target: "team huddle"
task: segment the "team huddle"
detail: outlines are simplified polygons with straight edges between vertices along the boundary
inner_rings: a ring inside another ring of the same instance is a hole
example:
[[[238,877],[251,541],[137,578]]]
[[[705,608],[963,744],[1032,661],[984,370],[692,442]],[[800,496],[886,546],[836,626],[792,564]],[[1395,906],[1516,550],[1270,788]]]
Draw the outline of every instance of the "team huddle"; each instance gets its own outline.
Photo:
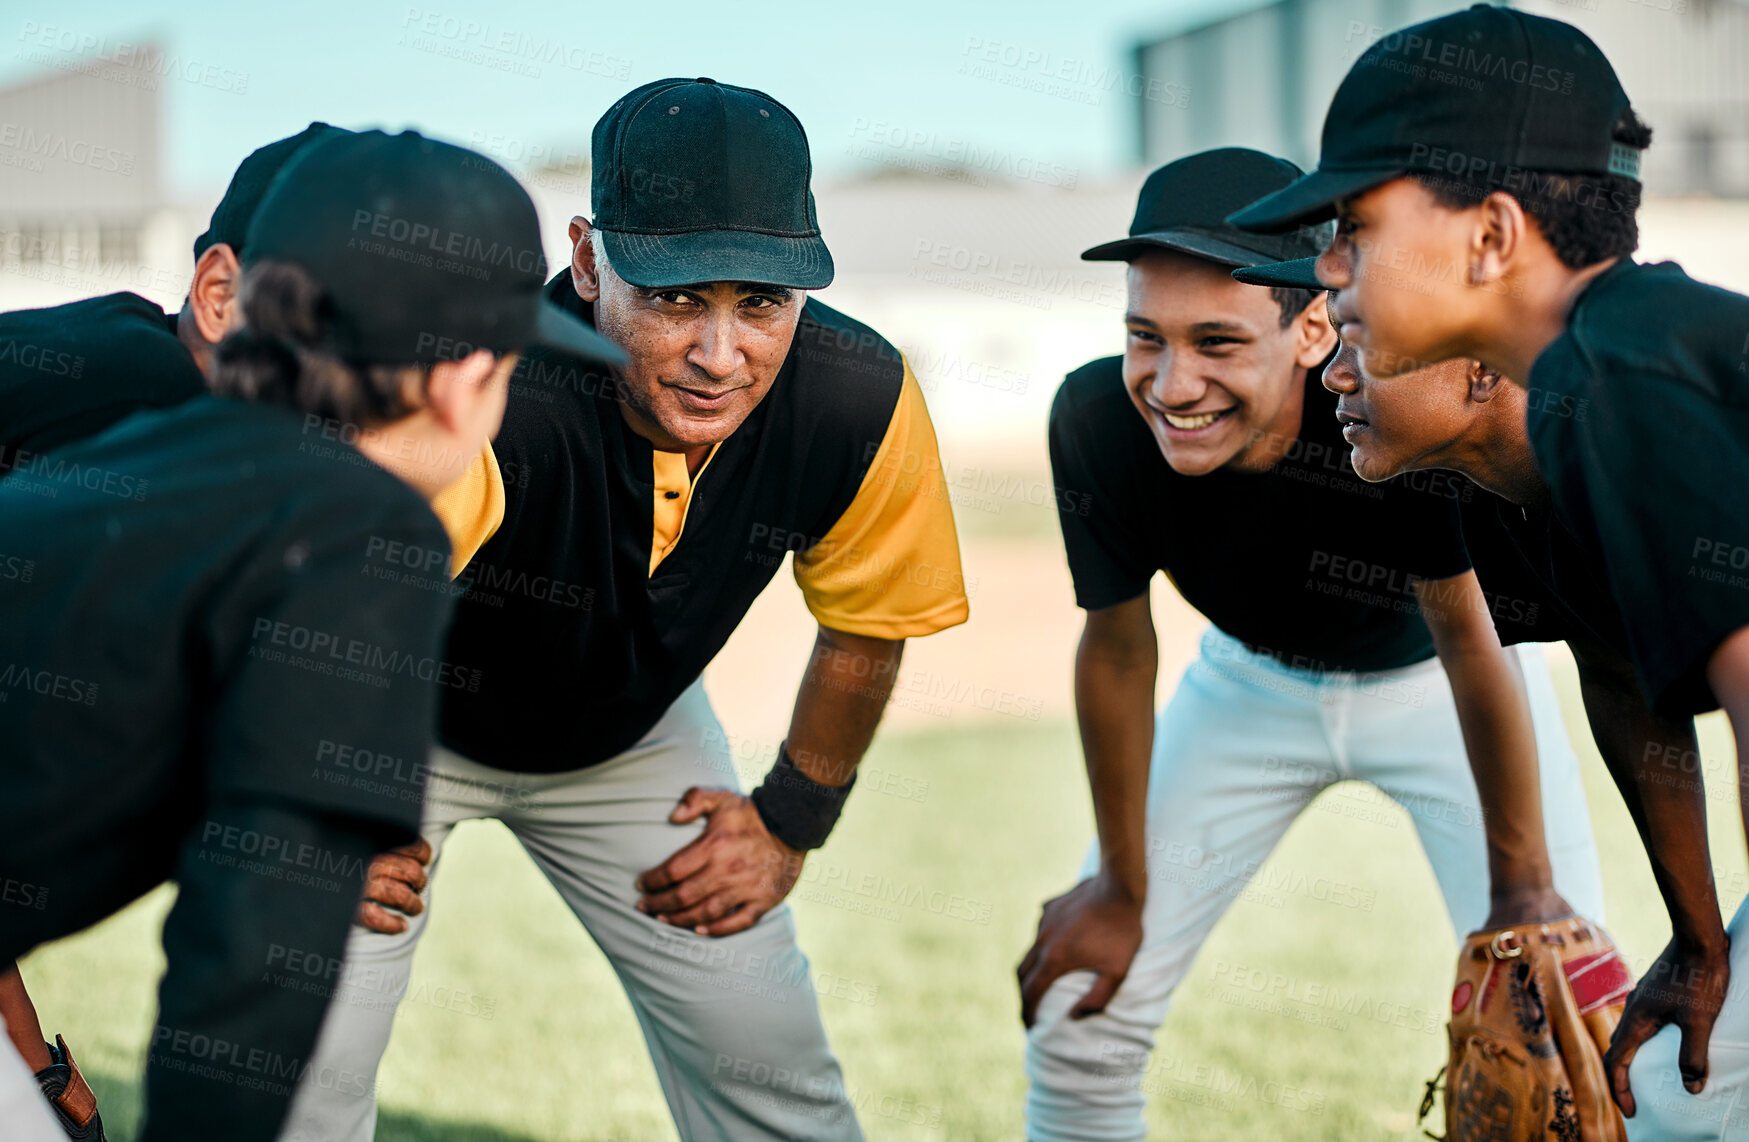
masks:
[[[0,316],[0,338],[84,362],[76,379],[0,362],[0,881],[0,966],[175,881],[140,1139],[367,1141],[375,1135],[377,1072],[410,980],[445,840],[462,820],[501,820],[607,957],[630,999],[679,1137],[689,1140],[861,1139],[785,899],[844,811],[910,639],[966,623],[970,613],[932,419],[906,356],[876,331],[806,295],[832,283],[801,122],[765,93],[701,78],[653,81],[620,98],[593,128],[590,217],[570,219],[571,262],[548,277],[533,201],[486,156],[420,136],[314,125],[247,157],[196,245],[190,291],[178,314],[126,293]],[[1443,1113],[1451,1139],[1735,1138],[1749,1086],[1749,1002],[1731,986],[1747,913],[1722,921],[1697,778],[1694,716],[1721,707],[1749,757],[1749,593],[1716,567],[1749,547],[1749,501],[1731,477],[1749,462],[1749,299],[1635,260],[1644,125],[1596,44],[1566,23],[1482,4],[1384,37],[1355,61],[1329,106],[1316,170],[1240,147],[1185,156],[1148,176],[1128,233],[1081,255],[1128,266],[1124,341],[1066,377],[1049,414],[1048,451],[1082,631],[1073,690],[1098,835],[1071,890],[1049,901],[1018,971],[1030,1142],[1141,1139],[1154,1037],[1200,948],[1300,813],[1330,784],[1363,779],[1408,810],[1458,940]],[[761,784],[743,794],[701,677],[788,553],[817,631],[786,736]],[[1671,921],[1671,942],[1636,982],[1605,933],[1603,881],[1578,764],[1538,643],[1572,650],[1591,733],[1637,828]],[[104,1138],[97,1100],[60,1035],[50,1044],[17,966],[0,975],[0,1135],[29,1142]],[[1158,646],[1148,591],[1158,571],[1209,621],[1198,656],[1157,713]],[[755,958],[792,991],[780,1003],[712,976]],[[333,966],[331,989],[284,987],[294,959]]]

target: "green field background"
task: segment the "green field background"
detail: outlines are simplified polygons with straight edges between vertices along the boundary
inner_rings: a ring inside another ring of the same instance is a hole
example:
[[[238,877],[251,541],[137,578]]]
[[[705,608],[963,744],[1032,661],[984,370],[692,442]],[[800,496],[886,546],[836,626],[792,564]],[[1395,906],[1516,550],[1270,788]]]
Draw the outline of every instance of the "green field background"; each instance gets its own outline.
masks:
[[[866,763],[889,775],[886,791],[861,789],[793,907],[820,985],[822,1011],[870,1140],[1011,1140],[1021,1137],[1022,1040],[1013,970],[1033,931],[1040,901],[1070,885],[1091,833],[1091,815],[1071,725],[1001,719],[951,732],[884,734]],[[1165,1024],[1147,1081],[1151,1136],[1176,1139],[1413,1139],[1422,1082],[1439,1066],[1454,940],[1407,815],[1367,787],[1348,782],[1322,795],[1271,857],[1276,867],[1348,881],[1371,895],[1371,908],[1343,907],[1292,891],[1239,901],[1196,962]],[[411,988],[416,996],[467,996],[468,1016],[434,1001],[404,1003],[382,1074],[381,1142],[655,1142],[675,1136],[629,1006],[606,962],[501,825],[478,821],[457,830],[437,879],[435,908]],[[97,928],[34,953],[23,966],[47,1030],[65,1033],[97,1091],[113,1142],[132,1139],[139,1114],[139,1080],[162,961],[156,936],[171,895],[165,888]],[[1550,657],[1581,757],[1606,878],[1610,928],[1638,971],[1662,945],[1669,929],[1628,818],[1582,728],[1570,662]],[[1746,879],[1728,727],[1717,714],[1702,721],[1715,865],[1727,914],[1745,894]],[[878,883],[887,904],[844,888],[848,882]]]

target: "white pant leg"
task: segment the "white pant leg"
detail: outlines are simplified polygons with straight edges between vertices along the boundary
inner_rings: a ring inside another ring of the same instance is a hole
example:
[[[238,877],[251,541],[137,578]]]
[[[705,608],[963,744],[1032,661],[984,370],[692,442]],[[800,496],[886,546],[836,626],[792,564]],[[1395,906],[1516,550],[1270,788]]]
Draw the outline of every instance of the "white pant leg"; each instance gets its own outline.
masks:
[[[1691,1096],[1683,1086],[1679,1066],[1680,1031],[1676,1026],[1666,1026],[1642,1046],[1629,1068],[1629,1081],[1635,1097],[1636,1115],[1626,1120],[1629,1142],[1749,1142],[1749,900],[1744,901],[1726,928],[1732,942],[1729,955],[1731,979],[1728,995],[1713,1029],[1708,1052],[1708,1079],[1700,1094]]]
[[[1522,644],[1515,648],[1519,655],[1537,739],[1544,828],[1556,889],[1579,914],[1601,925],[1607,925],[1602,872],[1578,758],[1567,732],[1562,708],[1555,690],[1541,644]]]
[[[66,1142],[66,1135],[54,1117],[35,1077],[6,1034],[4,1021],[0,1019],[0,1137],[9,1142]]]
[[[457,821],[494,816],[511,830],[606,954],[632,1003],[680,1136],[690,1142],[808,1139],[823,1142],[860,1142],[861,1134],[837,1063],[828,1046],[806,960],[797,946],[791,911],[780,905],[745,932],[719,939],[700,938],[660,924],[636,910],[635,874],[658,864],[702,832],[703,823],[675,826],[666,818],[691,785],[737,785],[727,742],[700,683],[693,684],[636,746],[611,761],[582,770],[553,774],[520,774],[484,766],[443,749],[434,752],[424,831],[435,853]],[[414,947],[430,914],[430,888],[425,911],[401,935],[389,936],[354,927],[347,945],[346,985],[336,993],[283,1142],[369,1142],[376,1118],[375,1074],[390,1035],[395,1007],[408,989]]]
[[[839,1065],[828,1044],[807,959],[797,945],[793,914],[786,903],[767,913],[748,930],[720,938],[702,937],[658,922],[637,910],[636,875],[661,863],[704,831],[704,822],[674,826],[667,818],[687,788],[698,785],[739,788],[726,740],[701,684],[695,684],[675,702],[655,729],[632,750],[540,794],[537,808],[518,816],[511,829],[611,962],[634,1009],[679,1135],[688,1142],[860,1142],[862,1135]]]
[[[432,908],[432,887],[445,840],[461,820],[495,816],[529,797],[521,775],[496,771],[484,782],[474,772],[458,773],[456,755],[439,748],[431,756],[420,831],[433,848],[423,913],[408,918],[407,930],[391,936],[354,925],[350,928],[344,959],[320,1033],[281,1132],[281,1142],[371,1142],[377,1120],[377,1073],[391,1036],[396,1011],[409,986],[416,946],[424,933]]]
[[[1486,922],[1489,888],[1484,821],[1448,678],[1436,658],[1420,665],[1360,678],[1347,696],[1338,746],[1351,776],[1371,782],[1408,809],[1443,895],[1457,941]],[[1601,924],[1605,922],[1601,873],[1577,758],[1566,736],[1562,712],[1539,647],[1519,647],[1519,654],[1537,739],[1544,822],[1556,889],[1579,913]]]
[[[1073,1021],[1066,1014],[1093,982],[1092,972],[1074,972],[1055,982],[1043,999],[1027,1042],[1026,1137],[1033,1142],[1142,1139],[1152,1043],[1176,988],[1222,914],[1242,895],[1258,868],[1311,798],[1336,777],[1319,715],[1321,684],[1316,675],[1287,670],[1211,628],[1204,638],[1202,657],[1188,669],[1156,725],[1148,801],[1148,897],[1143,917],[1144,941],[1124,982],[1103,1013]],[[1082,875],[1092,871],[1094,853]]]

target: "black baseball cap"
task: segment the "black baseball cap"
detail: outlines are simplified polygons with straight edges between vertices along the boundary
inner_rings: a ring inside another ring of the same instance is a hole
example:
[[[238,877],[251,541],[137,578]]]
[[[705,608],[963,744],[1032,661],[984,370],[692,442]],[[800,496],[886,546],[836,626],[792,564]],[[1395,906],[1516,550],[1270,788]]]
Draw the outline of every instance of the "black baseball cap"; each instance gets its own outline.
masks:
[[[1508,8],[1481,4],[1391,33],[1371,45],[1353,65],[1334,96],[1324,123],[1318,168],[1291,185],[1234,213],[1228,221],[1247,230],[1270,231],[1333,218],[1337,202],[1414,171],[1460,175],[1506,186],[1527,171],[1638,177],[1640,150],[1614,142],[1611,133],[1631,104],[1611,65],[1594,42],[1570,24]]]
[[[351,133],[321,122],[313,122],[300,133],[258,148],[244,159],[233,176],[205,231],[194,242],[194,256],[197,261],[211,245],[223,243],[229,246],[241,258],[250,221],[277,174],[289,161],[309,145],[336,134]]]
[[[654,288],[714,281],[748,281],[806,289],[821,289],[834,279],[834,263],[821,237],[810,187],[811,157],[803,127],[788,109],[761,91],[700,79],[668,78],[645,84],[617,101],[595,125],[592,138],[592,205],[611,266],[622,279],[636,286]]]
[[[1234,269],[1231,276],[1242,283],[1272,287],[1300,288],[1316,291],[1329,289],[1317,279],[1315,272],[1317,255],[1287,261]]]
[[[334,318],[327,348],[352,363],[404,364],[455,359],[479,347],[502,353],[542,345],[609,362],[623,362],[625,354],[586,323],[542,299],[546,268],[536,211],[527,193],[507,171],[481,154],[406,131],[396,135],[375,131],[336,134],[305,148],[275,179],[248,228],[244,266],[270,259],[298,264],[320,284],[332,302]]]
[[[1107,242],[1084,251],[1081,256],[1086,261],[1129,261],[1150,249],[1173,249],[1231,267],[1277,262],[1321,251],[1329,236],[1324,227],[1262,235],[1238,229],[1225,221],[1228,214],[1261,196],[1291,185],[1303,172],[1291,162],[1248,148],[1220,148],[1188,156],[1156,169],[1144,182],[1127,238]]]

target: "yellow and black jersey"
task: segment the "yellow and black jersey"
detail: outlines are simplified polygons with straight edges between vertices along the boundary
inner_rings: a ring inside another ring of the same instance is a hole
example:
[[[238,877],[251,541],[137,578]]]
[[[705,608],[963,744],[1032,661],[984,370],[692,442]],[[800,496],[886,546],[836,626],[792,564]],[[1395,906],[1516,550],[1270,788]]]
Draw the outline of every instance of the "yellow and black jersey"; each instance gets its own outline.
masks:
[[[431,505],[449,536],[453,550],[450,571],[452,578],[459,575],[482,545],[497,531],[503,520],[505,505],[505,494],[502,473],[491,445],[486,444],[480,456],[474,459],[459,480],[433,498]]]
[[[446,745],[482,763],[516,771],[561,771],[606,761],[635,743],[718,653],[789,552],[810,612],[829,629],[890,639],[923,636],[966,621],[968,608],[954,525],[935,435],[918,383],[898,349],[867,327],[812,299],[805,304],[791,350],[770,392],[732,436],[715,447],[694,476],[680,454],[659,452],[627,426],[619,410],[615,378],[604,367],[546,350],[520,361],[495,449],[505,491],[504,524],[466,569],[448,654],[480,669],[478,689],[445,694],[441,736]],[[591,321],[566,272],[548,284],[550,298]]]

